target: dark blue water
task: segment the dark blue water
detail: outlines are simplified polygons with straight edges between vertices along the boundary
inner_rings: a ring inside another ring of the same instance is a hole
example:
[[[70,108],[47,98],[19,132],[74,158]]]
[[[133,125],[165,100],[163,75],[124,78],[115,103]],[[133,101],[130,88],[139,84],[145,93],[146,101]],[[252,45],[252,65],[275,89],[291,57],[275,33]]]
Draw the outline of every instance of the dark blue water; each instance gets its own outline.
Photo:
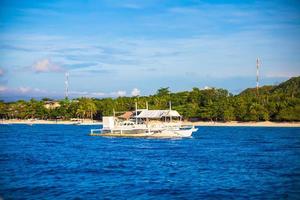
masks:
[[[199,127],[199,131],[190,139],[180,139],[176,140],[158,139],[105,138],[88,136],[90,126],[54,125],[1,125],[0,130],[0,196],[5,199],[267,199],[300,199],[300,128],[261,128],[239,127]]]

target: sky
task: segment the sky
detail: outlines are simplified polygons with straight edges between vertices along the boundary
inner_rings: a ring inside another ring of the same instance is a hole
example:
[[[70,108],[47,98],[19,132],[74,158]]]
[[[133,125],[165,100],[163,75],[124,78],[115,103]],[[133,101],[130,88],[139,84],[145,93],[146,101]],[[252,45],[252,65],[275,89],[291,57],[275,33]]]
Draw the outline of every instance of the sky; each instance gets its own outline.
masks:
[[[195,0],[81,0],[74,1],[52,0],[0,1],[0,99],[11,100],[47,97],[54,98],[63,98],[65,91],[65,73],[69,72],[69,97],[85,96],[99,98],[125,96],[147,95],[155,93],[160,87],[169,87],[173,92],[207,87],[224,88],[235,94],[248,87],[256,87],[256,57],[261,59],[260,74],[260,85],[277,84],[300,74],[300,2],[288,0],[257,1],[243,0],[209,0],[205,1]]]

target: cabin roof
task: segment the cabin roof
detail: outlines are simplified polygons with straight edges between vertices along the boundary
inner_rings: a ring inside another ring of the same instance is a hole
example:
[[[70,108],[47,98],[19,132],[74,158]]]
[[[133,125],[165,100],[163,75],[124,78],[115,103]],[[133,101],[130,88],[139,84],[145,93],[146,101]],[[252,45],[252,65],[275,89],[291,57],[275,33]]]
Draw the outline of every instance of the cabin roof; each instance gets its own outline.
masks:
[[[131,116],[132,117],[133,116],[133,112],[129,111],[128,111],[123,114],[117,117],[121,118],[126,119],[128,120]]]
[[[169,117],[180,117],[180,114],[175,110],[143,110],[142,112],[138,114],[137,118],[154,118],[158,119],[156,118]]]

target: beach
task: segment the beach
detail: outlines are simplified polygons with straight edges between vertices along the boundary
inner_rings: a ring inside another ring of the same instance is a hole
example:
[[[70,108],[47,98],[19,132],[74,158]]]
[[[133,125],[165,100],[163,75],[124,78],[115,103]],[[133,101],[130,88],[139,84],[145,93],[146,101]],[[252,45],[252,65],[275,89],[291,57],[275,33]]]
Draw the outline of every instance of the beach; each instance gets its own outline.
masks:
[[[74,124],[89,125],[99,125],[103,123],[100,121],[95,120],[85,119],[79,121],[63,120],[33,120],[29,119],[27,120],[13,119],[5,120],[7,119],[2,119],[0,122],[0,124],[29,124],[27,125],[36,124],[61,124],[70,125]]]
[[[218,126],[241,127],[245,126],[250,127],[300,127],[300,122],[273,122],[269,121],[257,122],[240,122],[236,121],[226,122],[206,122],[202,121],[196,122],[183,121],[183,125],[205,126]],[[100,125],[103,123],[100,121],[96,120],[84,119],[79,121],[63,120],[24,120],[14,119],[10,119],[8,120],[2,120],[1,119],[0,124],[62,124],[69,125],[73,124],[88,125]]]
[[[192,124],[195,126],[220,126],[237,127],[277,127],[300,127],[300,122],[273,122],[269,121],[257,122],[244,122],[232,121],[230,122],[188,122],[184,122],[184,124]]]

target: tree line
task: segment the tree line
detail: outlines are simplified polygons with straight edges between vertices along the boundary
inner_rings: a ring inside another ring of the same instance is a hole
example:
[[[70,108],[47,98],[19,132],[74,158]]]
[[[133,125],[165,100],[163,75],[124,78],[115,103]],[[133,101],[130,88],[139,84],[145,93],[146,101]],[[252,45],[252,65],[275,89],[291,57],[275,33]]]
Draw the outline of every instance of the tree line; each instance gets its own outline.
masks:
[[[300,77],[295,77],[276,86],[264,86],[256,90],[256,88],[248,88],[236,96],[223,89],[214,88],[202,90],[198,88],[194,88],[190,91],[186,91],[173,93],[167,88],[161,88],[157,90],[156,94],[148,96],[125,97],[97,99],[84,97],[71,100],[65,99],[57,101],[59,106],[46,107],[45,105],[55,101],[46,98],[41,100],[32,99],[29,101],[20,100],[15,102],[0,102],[0,117],[4,119],[57,119],[68,120],[74,118],[84,118],[101,119],[102,116],[113,115],[113,110],[120,111],[127,111],[135,109],[135,101],[140,109],[145,107],[147,101],[150,109],[168,109],[170,100],[172,103],[172,109],[177,110],[186,120],[197,121],[199,120],[206,121],[300,121]]]

